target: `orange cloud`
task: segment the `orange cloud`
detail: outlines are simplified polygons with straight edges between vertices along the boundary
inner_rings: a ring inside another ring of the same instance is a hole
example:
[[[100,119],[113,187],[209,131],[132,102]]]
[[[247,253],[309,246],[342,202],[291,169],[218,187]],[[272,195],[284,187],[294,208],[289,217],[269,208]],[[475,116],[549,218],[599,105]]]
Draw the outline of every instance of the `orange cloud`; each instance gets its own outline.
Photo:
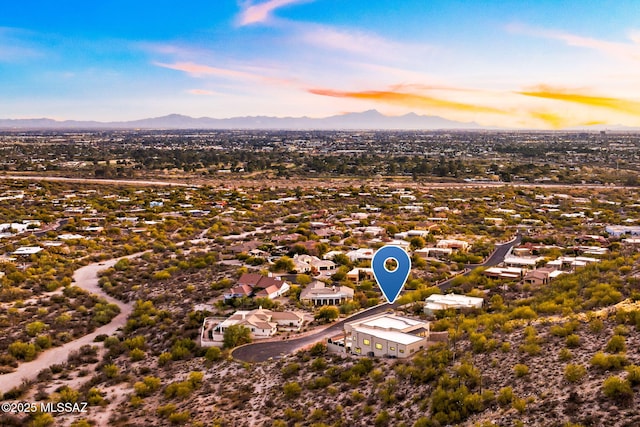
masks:
[[[567,127],[572,124],[569,120],[559,115],[553,113],[545,112],[534,112],[530,113],[533,118],[543,121],[547,125],[554,129],[559,129]]]
[[[545,86],[539,86],[533,90],[527,91],[515,92],[522,95],[540,98],[556,100],[580,104],[593,107],[604,108],[634,115],[640,115],[640,103],[618,98],[595,96],[569,92],[562,89],[558,89]]]
[[[505,111],[495,108],[463,103],[436,98],[424,95],[392,91],[373,91],[351,92],[337,91],[326,89],[309,89],[307,92],[318,95],[345,98],[367,100],[415,108],[435,108],[452,110],[464,112],[477,113],[505,114]]]

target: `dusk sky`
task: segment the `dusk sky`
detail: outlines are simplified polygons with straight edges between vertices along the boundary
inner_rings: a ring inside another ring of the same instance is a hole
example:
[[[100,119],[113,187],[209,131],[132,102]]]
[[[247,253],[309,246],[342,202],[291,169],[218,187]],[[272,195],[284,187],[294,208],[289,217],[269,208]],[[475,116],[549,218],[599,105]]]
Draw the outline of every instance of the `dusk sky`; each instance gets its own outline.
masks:
[[[281,0],[137,1],[37,0],[33,1],[3,1],[0,17],[0,118],[47,118],[107,121],[140,119],[174,113],[221,118],[253,115],[318,117],[375,109],[390,116],[411,112],[492,126],[549,129],[596,124],[640,126],[640,1],[473,1]]]

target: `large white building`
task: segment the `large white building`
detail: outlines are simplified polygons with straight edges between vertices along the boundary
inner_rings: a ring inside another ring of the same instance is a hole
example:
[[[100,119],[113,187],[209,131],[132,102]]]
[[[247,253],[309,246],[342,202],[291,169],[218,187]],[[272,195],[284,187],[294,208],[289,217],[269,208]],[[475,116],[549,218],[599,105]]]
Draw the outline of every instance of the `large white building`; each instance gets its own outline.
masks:
[[[466,296],[457,294],[433,294],[426,299],[425,302],[424,310],[426,314],[431,314],[436,311],[449,309],[472,308],[481,308],[483,303],[483,298]]]
[[[405,358],[426,347],[429,336],[429,323],[418,320],[400,316],[390,313],[384,313],[345,323],[344,327],[347,345],[351,353],[368,356]]]

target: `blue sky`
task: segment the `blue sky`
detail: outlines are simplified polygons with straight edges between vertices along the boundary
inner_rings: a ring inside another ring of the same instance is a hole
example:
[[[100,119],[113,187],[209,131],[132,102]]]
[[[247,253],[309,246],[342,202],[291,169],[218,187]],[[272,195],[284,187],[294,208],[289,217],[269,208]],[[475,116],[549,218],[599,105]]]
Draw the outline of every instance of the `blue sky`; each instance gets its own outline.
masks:
[[[4,3],[0,21],[0,118],[52,117],[57,119],[126,120],[176,113],[194,116],[225,117],[253,115],[322,117],[341,113],[374,109],[392,115],[410,112],[440,116],[455,120],[528,128],[559,128],[595,124],[640,126],[640,4],[636,1],[450,1],[308,0],[112,1],[41,0]]]

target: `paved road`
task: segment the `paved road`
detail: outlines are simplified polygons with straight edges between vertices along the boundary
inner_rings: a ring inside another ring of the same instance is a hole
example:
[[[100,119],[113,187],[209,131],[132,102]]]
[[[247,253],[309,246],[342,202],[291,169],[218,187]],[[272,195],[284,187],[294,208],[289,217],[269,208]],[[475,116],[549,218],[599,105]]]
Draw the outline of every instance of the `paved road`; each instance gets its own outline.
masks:
[[[339,334],[343,332],[343,326],[345,322],[348,322],[396,308],[398,303],[392,304],[383,304],[363,311],[346,319],[337,322],[328,328],[308,336],[288,340],[278,341],[260,342],[254,343],[237,348],[232,351],[232,356],[239,360],[249,362],[263,362],[272,358],[277,358],[289,354],[318,342]],[[499,264],[510,250],[521,241],[521,236],[519,235],[511,241],[498,246],[494,252],[483,264],[474,266],[475,267],[493,266]],[[443,282],[438,285],[442,290],[451,289],[453,278]]]
[[[102,334],[111,335],[119,328],[125,325],[128,317],[132,310],[132,305],[124,303],[109,296],[98,285],[98,272],[114,265],[120,258],[87,265],[80,268],[74,272],[74,281],[77,286],[106,299],[110,303],[118,304],[121,311],[110,323],[99,328],[93,332],[67,343],[62,346],[49,349],[39,354],[37,358],[31,362],[21,363],[15,371],[11,373],[0,375],[0,391],[4,393],[19,385],[24,381],[34,380],[40,371],[52,365],[66,362],[70,353],[79,350],[83,345],[92,344],[96,336]],[[126,257],[133,258],[143,254],[139,253]]]

